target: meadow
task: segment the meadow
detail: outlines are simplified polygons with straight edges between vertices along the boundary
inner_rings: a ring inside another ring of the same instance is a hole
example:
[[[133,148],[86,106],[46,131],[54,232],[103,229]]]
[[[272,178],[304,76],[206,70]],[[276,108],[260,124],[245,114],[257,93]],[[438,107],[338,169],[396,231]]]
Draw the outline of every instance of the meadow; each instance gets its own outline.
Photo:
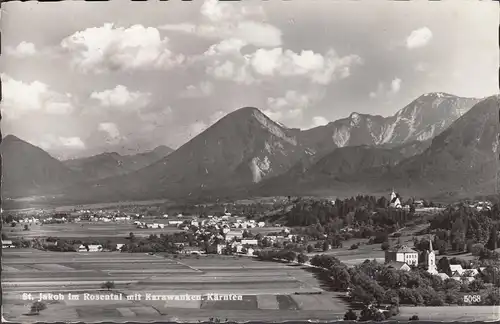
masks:
[[[130,318],[172,320],[206,320],[211,317],[226,318],[239,321],[261,319],[271,320],[314,319],[335,319],[343,317],[348,306],[334,293],[324,291],[313,274],[298,266],[269,262],[261,262],[249,257],[217,256],[185,256],[175,259],[170,256],[111,252],[82,253],[74,252],[51,252],[28,249],[4,250],[2,280],[5,319],[24,322],[39,321],[84,321],[101,320],[126,321]],[[67,297],[68,292],[82,297],[84,293],[97,294],[108,294],[100,285],[107,281],[113,281],[116,285],[110,292],[123,294],[124,299],[118,301],[60,300],[47,302],[48,309],[35,316],[27,315],[32,301],[22,299],[22,293],[31,293],[33,297],[41,293],[60,293]],[[148,293],[154,295],[201,295],[213,293],[242,295],[242,300],[144,300],[127,300],[126,296],[137,294],[144,296]],[[299,293],[317,293],[302,295]]]

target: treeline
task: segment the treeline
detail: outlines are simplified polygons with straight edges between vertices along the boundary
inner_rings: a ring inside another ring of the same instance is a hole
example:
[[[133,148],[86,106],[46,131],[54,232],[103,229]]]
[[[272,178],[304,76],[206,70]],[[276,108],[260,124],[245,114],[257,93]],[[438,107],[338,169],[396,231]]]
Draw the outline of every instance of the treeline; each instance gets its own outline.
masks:
[[[311,259],[311,264],[324,269],[328,272],[333,289],[341,291],[349,290],[352,303],[371,304],[386,304],[397,305],[401,304],[412,305],[438,306],[446,304],[462,304],[464,300],[463,296],[472,293],[481,295],[481,303],[487,305],[500,305],[500,280],[496,279],[500,274],[498,267],[492,266],[487,267],[470,283],[464,280],[460,282],[453,279],[442,280],[439,276],[430,275],[425,269],[415,269],[411,271],[394,270],[374,261],[367,261],[350,269],[334,257],[325,255],[317,255]]]
[[[333,226],[337,229],[347,226],[357,226],[369,224],[387,227],[393,226],[398,223],[402,224],[410,220],[414,212],[413,210],[397,209],[389,208],[389,201],[384,197],[377,198],[373,196],[358,196],[343,200],[338,199],[334,201],[310,199],[298,201],[286,215],[287,223],[288,226],[307,226],[319,224],[323,226]]]
[[[457,207],[450,207],[440,213],[435,218],[430,221],[429,231],[433,231],[436,234],[434,240],[434,248],[442,252],[449,250],[460,252],[466,251],[473,252],[473,247],[476,246],[478,256],[483,255],[483,258],[495,258],[494,252],[488,252],[487,250],[493,251],[500,246],[500,211],[498,205],[494,205],[491,210],[479,210],[462,205]]]

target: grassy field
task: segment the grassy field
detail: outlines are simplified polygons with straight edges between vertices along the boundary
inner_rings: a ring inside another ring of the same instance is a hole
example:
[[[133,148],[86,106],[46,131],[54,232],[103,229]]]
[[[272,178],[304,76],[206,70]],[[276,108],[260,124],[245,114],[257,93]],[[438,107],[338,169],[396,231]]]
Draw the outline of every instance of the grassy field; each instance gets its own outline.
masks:
[[[314,319],[336,319],[342,317],[347,307],[335,294],[321,289],[321,284],[315,276],[301,267],[269,262],[260,262],[248,257],[205,256],[201,257],[187,256],[176,259],[161,255],[135,254],[112,252],[80,253],[72,252],[65,253],[47,252],[30,249],[4,250],[2,266],[3,307],[5,319],[22,322],[43,321],[93,321],[97,320],[126,321],[132,318],[143,320],[153,319],[160,320],[206,320],[211,317],[226,318],[239,321],[261,319],[271,320]],[[31,293],[34,298],[38,298],[39,293],[61,293],[65,299],[47,302],[48,308],[37,316],[26,315],[33,300],[22,300],[22,293]],[[198,296],[211,293],[241,295],[243,300],[146,300],[147,295],[185,295]],[[122,294],[123,300],[107,301],[84,300],[84,293],[93,294]],[[114,281],[116,286],[111,292],[101,291],[100,286],[104,281]],[[296,295],[301,292],[322,292],[318,295]],[[80,300],[69,300],[68,293],[80,296]],[[128,300],[126,296],[134,296],[141,295],[142,300]]]
[[[14,228],[7,227],[2,230],[11,238],[22,237],[28,239],[38,237],[46,237],[51,236],[61,238],[81,239],[88,238],[104,239],[107,238],[124,238],[128,236],[131,231],[136,236],[148,236],[153,233],[157,235],[171,233],[180,231],[177,227],[171,226],[166,226],[162,229],[138,229],[131,220],[127,222],[111,222],[107,223],[101,222],[96,223],[88,222],[57,224],[31,225],[29,231],[23,231],[21,224]]]

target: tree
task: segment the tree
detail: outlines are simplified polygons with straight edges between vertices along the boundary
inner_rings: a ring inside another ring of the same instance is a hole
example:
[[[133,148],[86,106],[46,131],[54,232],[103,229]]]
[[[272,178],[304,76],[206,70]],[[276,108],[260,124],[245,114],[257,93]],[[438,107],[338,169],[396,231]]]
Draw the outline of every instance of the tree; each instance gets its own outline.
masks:
[[[108,281],[104,282],[101,286],[101,288],[106,289],[109,291],[111,289],[115,288],[115,283],[112,281]]]
[[[494,226],[491,231],[489,239],[486,246],[489,250],[494,250],[497,248],[498,240],[498,230],[496,226]]]
[[[389,242],[385,242],[381,244],[381,249],[384,251],[388,250],[390,247],[390,246]]]
[[[322,245],[322,250],[324,251],[328,251],[330,246],[329,245],[328,241],[326,240],[325,240]]]
[[[129,235],[129,237],[128,237],[131,242],[135,240],[135,236],[133,232],[130,232]]]
[[[408,319],[411,321],[416,321],[414,320],[418,321],[419,319],[420,318],[416,315],[414,315]]]
[[[471,252],[473,256],[480,256],[481,253],[484,249],[484,245],[480,243],[476,243],[478,244],[474,244],[471,249]]]
[[[437,263],[437,268],[439,272],[441,272],[451,275],[450,263],[447,257],[442,257]]]
[[[11,227],[16,227],[17,223],[16,222],[12,222],[11,225]]]
[[[5,223],[10,223],[14,221],[14,217],[10,214],[8,215],[7,215],[5,219]]]
[[[301,264],[303,264],[308,261],[308,256],[302,253],[300,253],[297,257],[297,261]]]
[[[37,301],[33,303],[31,307],[31,314],[35,314],[38,315],[40,311],[45,310],[47,307],[45,303],[38,301]]]
[[[24,231],[28,231],[29,229],[29,227],[26,223],[24,226]]]
[[[385,320],[385,316],[377,309],[373,307],[365,307],[361,312],[359,320],[362,321],[381,321]]]
[[[350,310],[346,312],[344,316],[344,320],[348,321],[349,320],[356,321],[358,317],[356,313],[357,312],[354,312],[351,308]]]
[[[308,253],[312,253],[314,251],[314,247],[312,245],[308,245],[307,247],[307,251]]]

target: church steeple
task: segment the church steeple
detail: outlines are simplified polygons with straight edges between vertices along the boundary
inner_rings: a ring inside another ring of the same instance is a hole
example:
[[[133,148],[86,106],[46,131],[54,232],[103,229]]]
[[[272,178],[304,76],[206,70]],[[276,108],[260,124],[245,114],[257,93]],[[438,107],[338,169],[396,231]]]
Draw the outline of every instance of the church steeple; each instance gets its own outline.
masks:
[[[426,254],[427,271],[432,274],[437,274],[437,268],[436,264],[435,253],[433,249],[432,242],[432,238],[430,234],[429,236],[429,248],[427,252],[426,250],[425,256]]]

